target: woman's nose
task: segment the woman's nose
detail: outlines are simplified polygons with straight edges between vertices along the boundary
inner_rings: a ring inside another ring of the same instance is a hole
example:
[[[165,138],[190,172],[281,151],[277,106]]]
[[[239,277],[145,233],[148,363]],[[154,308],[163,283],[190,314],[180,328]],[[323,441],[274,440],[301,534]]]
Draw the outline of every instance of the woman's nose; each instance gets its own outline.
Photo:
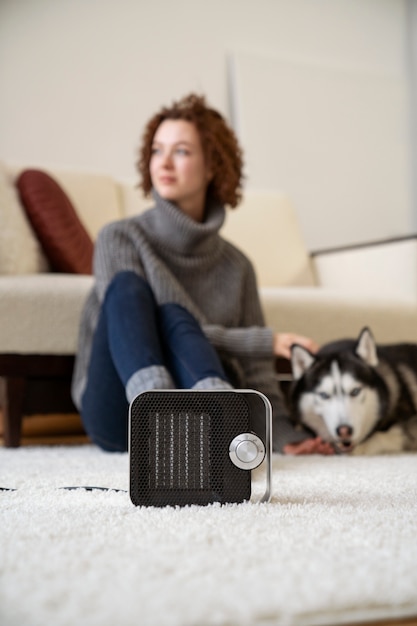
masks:
[[[162,166],[169,169],[171,168],[173,163],[172,159],[172,155],[168,152],[167,152],[162,155]]]

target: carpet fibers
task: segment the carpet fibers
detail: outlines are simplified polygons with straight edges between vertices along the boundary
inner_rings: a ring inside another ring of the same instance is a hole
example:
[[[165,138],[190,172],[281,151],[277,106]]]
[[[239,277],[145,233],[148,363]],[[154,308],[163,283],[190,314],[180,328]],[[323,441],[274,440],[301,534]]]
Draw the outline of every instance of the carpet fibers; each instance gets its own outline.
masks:
[[[128,490],[128,455],[103,453],[91,445],[83,446],[0,448],[0,487],[16,490],[0,492],[0,623],[4,626],[149,626],[246,626],[344,624],[360,621],[417,615],[417,455],[374,457],[274,457],[272,503],[159,509],[134,507],[125,491],[61,490],[66,486],[94,486]],[[255,475],[255,493],[263,492],[263,475]]]

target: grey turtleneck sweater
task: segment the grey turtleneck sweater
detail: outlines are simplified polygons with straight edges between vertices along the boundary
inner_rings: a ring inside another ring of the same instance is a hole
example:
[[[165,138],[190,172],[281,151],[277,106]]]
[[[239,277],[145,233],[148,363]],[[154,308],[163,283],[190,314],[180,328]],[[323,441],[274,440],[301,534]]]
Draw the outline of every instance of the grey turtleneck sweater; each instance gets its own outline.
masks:
[[[242,388],[251,388],[263,392],[271,401],[274,413],[274,449],[281,449],[286,442],[304,439],[307,435],[295,431],[289,421],[275,376],[273,362],[273,331],[265,326],[253,267],[245,255],[218,234],[225,218],[225,208],[215,203],[209,203],[206,209],[205,221],[198,224],[175,206],[154,193],[155,206],[139,215],[106,225],[100,232],[95,246],[94,265],[95,284],[88,298],[82,314],[78,350],[73,379],[73,399],[79,410],[85,385],[93,335],[106,289],[115,274],[123,270],[132,270],[147,280],[158,303],[175,302],[185,307],[197,318],[204,332],[223,360],[238,372]]]

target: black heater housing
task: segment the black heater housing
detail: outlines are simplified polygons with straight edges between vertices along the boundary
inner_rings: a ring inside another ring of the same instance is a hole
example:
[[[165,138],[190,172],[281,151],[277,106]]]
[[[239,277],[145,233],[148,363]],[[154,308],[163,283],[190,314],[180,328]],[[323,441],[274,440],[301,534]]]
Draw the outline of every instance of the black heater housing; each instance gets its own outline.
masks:
[[[223,503],[238,503],[251,499],[251,470],[259,465],[266,459],[267,486],[262,501],[269,500],[271,488],[271,406],[264,394],[251,390],[198,391],[188,390],[159,390],[144,392],[136,397],[130,405],[129,417],[130,497],[134,505],[151,506],[181,506],[193,504],[204,505],[216,502]]]

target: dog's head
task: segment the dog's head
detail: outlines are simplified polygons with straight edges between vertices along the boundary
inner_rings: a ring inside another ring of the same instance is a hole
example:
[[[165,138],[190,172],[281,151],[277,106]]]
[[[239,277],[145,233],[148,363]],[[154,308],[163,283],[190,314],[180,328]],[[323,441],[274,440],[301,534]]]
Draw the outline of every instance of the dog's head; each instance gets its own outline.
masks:
[[[381,416],[381,412],[386,402],[386,387],[376,369],[378,362],[377,348],[371,332],[368,328],[363,328],[357,340],[344,340],[327,344],[321,348],[317,354],[313,354],[299,345],[292,345],[291,362],[294,382],[292,386],[291,397],[294,419],[300,422],[324,440],[332,443],[339,452],[349,452],[372,432]]]

